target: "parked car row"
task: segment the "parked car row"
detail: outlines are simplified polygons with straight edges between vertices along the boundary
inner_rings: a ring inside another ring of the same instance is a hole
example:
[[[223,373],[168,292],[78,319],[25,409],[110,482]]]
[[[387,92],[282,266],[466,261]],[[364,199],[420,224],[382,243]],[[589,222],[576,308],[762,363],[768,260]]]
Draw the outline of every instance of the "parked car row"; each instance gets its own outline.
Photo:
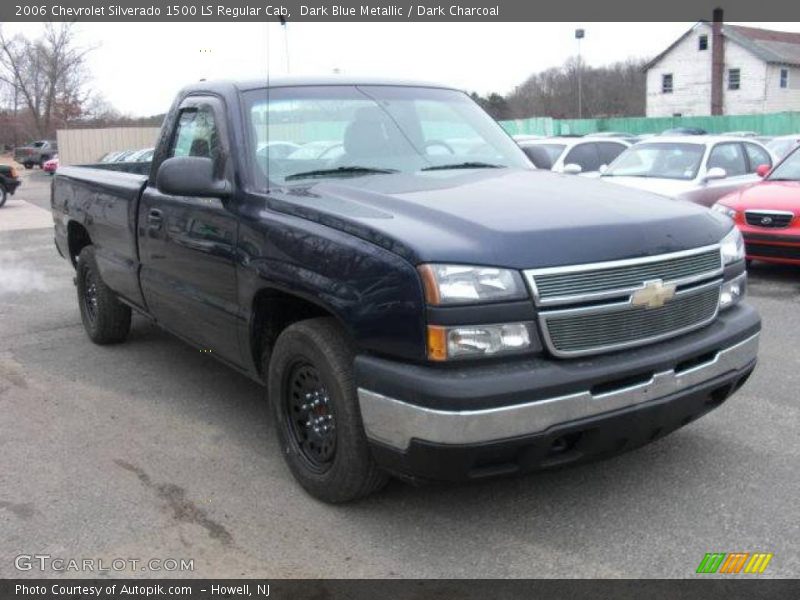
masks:
[[[744,235],[747,259],[800,265],[800,134],[775,138],[765,145],[757,132],[739,131],[717,136],[708,135],[700,130],[672,130],[672,135],[653,136],[634,144],[626,134],[618,132],[568,137],[514,136],[519,146],[537,168],[568,174],[579,174],[601,178],[605,181],[707,206],[732,218]]]
[[[109,152],[103,155],[98,159],[97,163],[110,163],[133,162],[140,162],[144,163],[149,162],[152,160],[155,148],[146,148],[144,149],[113,151]]]

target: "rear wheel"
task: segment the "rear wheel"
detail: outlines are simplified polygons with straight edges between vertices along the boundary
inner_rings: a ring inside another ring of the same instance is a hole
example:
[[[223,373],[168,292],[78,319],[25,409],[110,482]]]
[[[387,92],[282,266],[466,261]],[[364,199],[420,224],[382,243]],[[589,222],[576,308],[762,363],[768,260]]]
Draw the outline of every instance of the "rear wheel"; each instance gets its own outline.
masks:
[[[0,207],[1,207],[6,203],[8,195],[7,191],[4,186],[0,184]]]
[[[120,301],[101,279],[97,266],[94,247],[90,245],[83,248],[78,258],[77,265],[77,292],[82,321],[88,336],[95,343],[103,345],[117,343],[124,341],[129,333],[131,321],[131,309]]]
[[[315,318],[297,323],[289,327],[280,335],[271,352],[263,358],[268,362],[268,394],[281,450],[294,477],[313,496],[326,502],[339,503],[363,497],[380,489],[389,477],[379,469],[373,460],[363,428],[353,380],[353,350],[347,339],[347,334],[332,318]]]

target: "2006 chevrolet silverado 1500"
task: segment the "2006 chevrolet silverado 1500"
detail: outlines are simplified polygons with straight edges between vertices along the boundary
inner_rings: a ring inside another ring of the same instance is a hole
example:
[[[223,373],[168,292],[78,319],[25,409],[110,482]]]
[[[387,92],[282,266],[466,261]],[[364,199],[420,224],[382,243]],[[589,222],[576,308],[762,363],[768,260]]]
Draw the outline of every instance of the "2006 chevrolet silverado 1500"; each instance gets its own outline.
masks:
[[[509,136],[463,92],[433,85],[337,79],[195,84],[181,91],[165,120],[149,176],[81,167],[61,167],[55,175],[52,199],[57,249],[75,265],[81,317],[90,338],[100,344],[122,342],[130,329],[132,309],[266,385],[280,447],[294,476],[312,495],[336,503],[378,490],[389,474],[417,480],[478,478],[568,464],[621,452],[660,438],[719,405],[748,378],[756,363],[760,319],[743,301],[745,266],[741,236],[727,217],[700,207],[601,182],[535,170]]]

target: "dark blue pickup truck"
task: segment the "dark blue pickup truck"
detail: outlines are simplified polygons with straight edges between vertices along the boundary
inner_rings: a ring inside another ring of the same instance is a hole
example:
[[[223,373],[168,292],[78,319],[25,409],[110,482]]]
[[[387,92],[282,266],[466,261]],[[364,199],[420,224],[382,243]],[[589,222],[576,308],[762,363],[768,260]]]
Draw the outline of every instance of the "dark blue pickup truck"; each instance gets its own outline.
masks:
[[[296,479],[314,496],[334,503],[350,500],[377,490],[391,474],[410,480],[474,479],[565,465],[619,453],[656,440],[720,405],[747,379],[755,366],[760,327],[759,315],[742,300],[746,282],[743,242],[729,218],[704,208],[584,178],[535,170],[511,138],[462,91],[425,84],[339,79],[198,83],[181,91],[165,120],[149,174],[63,166],[55,175],[52,198],[57,248],[76,267],[79,309],[89,338],[101,345],[125,340],[133,310],[266,385],[281,451]]]

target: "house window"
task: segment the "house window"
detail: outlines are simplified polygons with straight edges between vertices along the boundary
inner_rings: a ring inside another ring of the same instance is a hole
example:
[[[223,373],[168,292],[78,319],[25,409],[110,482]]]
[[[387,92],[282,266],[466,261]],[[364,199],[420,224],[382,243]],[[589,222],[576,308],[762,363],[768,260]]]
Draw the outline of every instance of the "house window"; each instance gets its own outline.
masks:
[[[780,71],[780,88],[788,88],[789,80],[789,70],[786,68],[782,68]]]
[[[740,90],[740,69],[728,69],[728,90]]]
[[[667,93],[673,93],[673,74],[662,74],[662,93],[666,94]]]
[[[700,35],[698,39],[698,47],[699,51],[704,51],[708,49],[708,36],[704,34],[705,35]]]

